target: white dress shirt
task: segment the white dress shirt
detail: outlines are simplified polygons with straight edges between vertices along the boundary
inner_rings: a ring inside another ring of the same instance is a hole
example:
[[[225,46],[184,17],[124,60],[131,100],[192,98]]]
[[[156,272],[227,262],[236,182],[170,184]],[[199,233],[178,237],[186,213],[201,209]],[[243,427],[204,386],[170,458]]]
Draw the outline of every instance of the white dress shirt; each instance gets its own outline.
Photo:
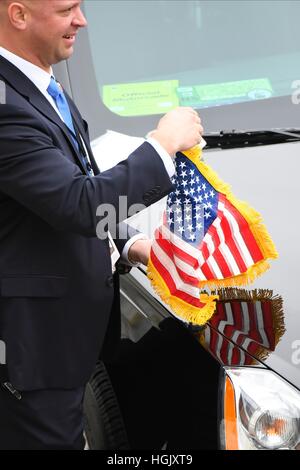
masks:
[[[20,57],[0,46],[0,55],[10,62],[15,66],[34,83],[34,84],[49,102],[60,117],[63,120],[54,100],[47,91],[51,78],[53,75],[52,71],[49,73],[30,62]],[[175,174],[175,167],[172,158],[160,144],[154,138],[148,138],[147,140],[153,147],[161,158],[164,164],[170,178]],[[138,264],[131,263],[128,259],[128,252],[132,244],[139,239],[146,239],[147,237],[143,234],[137,234],[127,241],[123,249],[121,256],[126,263],[133,266]]]

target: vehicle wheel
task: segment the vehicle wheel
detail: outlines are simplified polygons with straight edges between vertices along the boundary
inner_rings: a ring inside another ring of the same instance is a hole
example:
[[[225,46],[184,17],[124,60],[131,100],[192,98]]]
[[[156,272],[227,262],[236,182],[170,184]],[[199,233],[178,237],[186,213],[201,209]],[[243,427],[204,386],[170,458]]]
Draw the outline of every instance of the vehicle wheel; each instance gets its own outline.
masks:
[[[103,362],[98,362],[94,373],[86,387],[84,402],[85,428],[85,436],[90,450],[125,450],[130,448],[129,445],[124,423],[120,410],[117,399],[115,394],[107,371]]]

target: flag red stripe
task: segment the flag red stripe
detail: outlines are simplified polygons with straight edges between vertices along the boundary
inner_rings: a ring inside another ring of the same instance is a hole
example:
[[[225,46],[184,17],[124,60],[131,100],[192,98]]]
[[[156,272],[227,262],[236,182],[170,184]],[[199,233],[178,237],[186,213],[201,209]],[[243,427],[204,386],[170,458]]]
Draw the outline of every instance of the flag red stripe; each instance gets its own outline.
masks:
[[[220,209],[218,212],[218,216],[221,220],[220,227],[222,229],[226,243],[227,246],[236,262],[237,266],[241,274],[247,271],[247,267],[242,257],[233,237],[229,222],[224,214]]]
[[[160,239],[155,239],[157,243],[170,259],[178,273],[179,276],[185,283],[190,284],[193,286],[199,286],[199,279],[188,274],[178,267],[175,260],[174,259],[174,245],[170,242],[168,240],[159,238]]]
[[[269,342],[269,346],[270,350],[274,350],[275,348],[275,342],[276,342],[274,330],[273,321],[272,309],[271,304],[272,302],[268,300],[264,301],[260,301],[261,305],[263,319],[264,327],[264,331],[267,337]]]
[[[246,353],[246,357],[244,365],[252,365],[254,363],[254,359],[250,358],[252,357],[250,356],[247,354]]]
[[[171,240],[166,238],[161,232],[159,228],[155,234],[155,238],[161,242],[160,245],[163,250],[167,243],[169,243],[172,248],[173,251],[176,256],[191,266],[195,268],[199,266],[198,260],[194,257],[190,255],[186,252],[175,245]]]
[[[216,304],[216,310],[213,316],[210,320],[211,325],[215,328],[217,328],[219,324],[219,322],[223,320],[224,318],[224,309],[223,309],[221,301],[217,301]]]
[[[247,272],[247,267],[242,257],[233,237],[231,229],[228,221],[224,213],[219,209],[217,216],[220,220],[220,230],[222,230],[224,235],[225,242],[233,257],[234,258],[240,272]],[[203,254],[205,260],[207,260],[209,256],[212,256],[219,268],[222,273],[223,277],[230,277],[234,274],[229,260],[220,250],[216,250],[212,255],[210,255],[207,243],[204,240],[200,248]],[[220,239],[219,235],[215,226],[211,225],[207,233],[211,236],[215,249],[220,243]],[[217,277],[212,272],[210,277],[204,273],[208,279],[213,279]]]
[[[253,313],[253,325],[251,329],[251,339],[253,336],[253,339],[264,347],[269,348],[270,342],[268,335],[267,326],[265,322],[266,320],[264,311],[260,312],[260,311],[257,307],[257,303],[253,301],[253,307],[252,305]],[[262,302],[259,302],[262,310],[263,308]],[[265,338],[262,334],[262,329],[265,334]],[[268,344],[265,344],[267,340]],[[253,333],[252,335],[252,331],[253,329]],[[259,322],[260,319],[260,324]]]
[[[206,234],[203,240],[203,242],[200,248],[202,253],[205,260],[206,261],[210,258],[214,259],[217,264],[219,263],[215,257],[215,255],[217,246],[220,244],[220,240],[215,228],[211,225]],[[211,237],[211,242],[213,245],[213,251],[211,254],[207,241],[204,240],[207,234]],[[213,272],[212,273],[211,268],[209,268],[212,276],[211,279],[216,279],[217,275]],[[221,267],[219,265],[219,269],[222,271]]]
[[[151,249],[151,260],[155,268],[163,279],[167,286],[171,294],[188,303],[199,308],[202,308],[206,305],[202,303],[198,299],[180,290],[178,290],[174,281],[168,270],[164,267],[153,251]]]
[[[226,260],[223,255],[219,248],[218,247],[214,254],[215,261],[216,261],[221,271],[224,278],[227,277],[231,277],[233,274],[230,269],[229,265],[227,264]]]
[[[224,202],[226,208],[233,216],[238,224],[240,233],[245,242],[248,249],[254,262],[255,263],[263,259],[263,256],[246,220],[236,208],[222,195],[220,195],[220,199]]]
[[[189,275],[185,272],[183,271],[175,264],[175,266],[179,275],[183,280],[185,283],[190,284],[193,286],[198,287],[199,287],[199,279],[196,278]]]
[[[232,276],[232,273],[222,253],[218,247],[220,244],[220,240],[219,236],[215,227],[211,225],[207,232],[211,237],[211,241],[214,246],[214,250],[212,254],[208,256],[209,251],[207,242],[205,240],[203,243],[203,250],[206,256],[206,262],[209,259],[213,259],[216,263],[222,274],[223,278],[226,277]],[[207,279],[216,279],[217,275],[212,272],[210,268],[209,268],[213,277]]]
[[[200,246],[200,250],[202,254],[205,261],[207,260],[210,255],[210,254],[207,244],[204,240],[203,238],[203,241],[201,245]]]
[[[220,341],[221,343],[221,348],[219,347],[219,355],[221,359],[224,364],[228,363],[228,352],[229,344],[230,344],[228,341],[224,340],[222,336],[220,336],[219,339],[218,343],[220,346]]]
[[[247,352],[252,355],[255,355],[257,351],[260,347],[259,343],[252,341],[248,346],[247,348]]]
[[[234,345],[232,352],[231,361],[231,365],[243,365],[242,363],[242,359],[239,348],[238,348],[235,346]]]
[[[230,304],[233,317],[233,320],[234,324],[233,328],[235,331],[238,330],[245,333],[249,333],[246,330],[246,320],[244,312],[242,309],[242,306],[240,301],[233,300],[227,303],[229,303]],[[248,314],[249,316],[249,312],[248,310]]]
[[[244,302],[247,309],[248,323],[248,328],[246,331],[246,318],[240,301],[231,301],[230,303],[232,308],[234,321],[234,326],[232,327],[231,338],[235,331],[240,331],[239,335],[236,340],[236,344],[243,347],[245,346],[243,344],[246,339],[251,339],[257,344],[261,342],[261,341],[257,325],[253,302]],[[250,353],[252,342],[248,345],[247,349]]]
[[[247,302],[247,304],[250,320],[250,333],[247,335],[257,343],[261,344],[262,342],[262,338],[259,332],[258,322],[257,317],[256,311],[255,304],[254,302]]]
[[[241,345],[245,339],[249,337],[249,334],[251,330],[251,326],[250,315],[247,301],[246,303],[247,311],[245,314],[240,301],[233,300],[228,303],[230,303],[233,316],[233,322],[234,324],[231,329],[231,338],[236,331],[240,332],[236,340],[236,344]],[[246,321],[249,326],[246,330]]]
[[[202,265],[201,268],[202,271],[207,280],[215,279],[215,277],[213,273],[207,263],[206,263]]]

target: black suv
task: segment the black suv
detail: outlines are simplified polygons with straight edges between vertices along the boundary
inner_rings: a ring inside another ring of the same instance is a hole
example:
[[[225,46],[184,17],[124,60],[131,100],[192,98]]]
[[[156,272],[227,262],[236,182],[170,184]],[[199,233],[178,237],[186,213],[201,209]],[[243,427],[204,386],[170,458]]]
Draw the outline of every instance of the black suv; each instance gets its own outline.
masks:
[[[245,289],[226,289],[221,292],[215,315],[205,327],[190,325],[175,317],[153,292],[144,267],[135,268],[121,278],[122,316],[122,343],[117,357],[99,363],[86,391],[86,434],[89,447],[95,449],[300,449],[300,318],[297,298],[300,252],[298,239],[299,221],[297,217],[300,139],[299,83],[300,35],[298,23],[300,1],[255,2],[209,1],[103,1],[85,0],[83,7],[89,23],[88,28],[80,33],[73,59],[56,67],[56,75],[72,95],[88,122],[100,168],[103,155],[97,155],[97,139],[108,129],[132,135],[143,136],[152,128],[162,114],[178,105],[191,106],[198,109],[204,124],[207,144],[204,157],[222,179],[231,184],[235,195],[260,211],[280,254],[270,270]],[[165,201],[161,201],[132,219],[131,223],[152,237]]]

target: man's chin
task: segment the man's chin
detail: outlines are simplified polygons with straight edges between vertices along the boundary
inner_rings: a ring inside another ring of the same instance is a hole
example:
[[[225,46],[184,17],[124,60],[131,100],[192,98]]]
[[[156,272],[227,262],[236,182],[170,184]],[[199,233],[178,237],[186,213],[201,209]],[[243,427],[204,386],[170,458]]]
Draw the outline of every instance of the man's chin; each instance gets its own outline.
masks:
[[[74,45],[70,46],[63,51],[64,56],[64,60],[68,59],[73,53],[74,51],[74,46],[72,46]]]
[[[72,55],[74,51],[73,47],[69,47],[67,50],[61,51],[60,52],[56,57],[55,60],[56,61],[52,63],[55,64],[56,64],[64,60],[65,60],[69,59]]]

